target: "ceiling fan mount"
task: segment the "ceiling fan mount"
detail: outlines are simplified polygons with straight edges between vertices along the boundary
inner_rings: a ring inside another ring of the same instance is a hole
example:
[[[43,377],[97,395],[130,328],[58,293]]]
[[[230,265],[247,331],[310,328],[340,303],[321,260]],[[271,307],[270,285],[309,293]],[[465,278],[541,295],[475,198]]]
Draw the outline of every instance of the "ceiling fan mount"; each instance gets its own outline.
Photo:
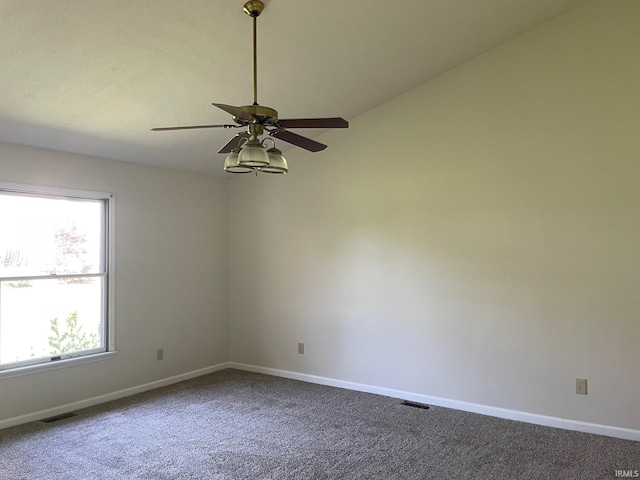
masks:
[[[239,107],[216,103],[211,104],[230,114],[235,124],[184,126],[151,128],[154,131],[180,130],[210,128],[246,128],[246,133],[239,133],[217,152],[229,154],[225,162],[225,171],[232,173],[246,173],[252,171],[261,171],[269,173],[287,173],[288,166],[280,151],[275,146],[275,142],[272,138],[273,147],[267,150],[267,146],[259,137],[266,133],[271,137],[278,139],[313,152],[324,150],[327,146],[319,142],[286,130],[290,128],[348,128],[348,122],[341,117],[325,118],[280,119],[275,109],[257,104],[257,17],[261,15],[264,9],[264,3],[259,0],[251,0],[244,3],[243,11],[253,19],[253,80],[254,98],[253,104]]]
[[[244,12],[248,14],[249,16],[253,17],[257,17],[261,14],[264,9],[264,3],[260,0],[251,0],[246,2],[243,8]]]

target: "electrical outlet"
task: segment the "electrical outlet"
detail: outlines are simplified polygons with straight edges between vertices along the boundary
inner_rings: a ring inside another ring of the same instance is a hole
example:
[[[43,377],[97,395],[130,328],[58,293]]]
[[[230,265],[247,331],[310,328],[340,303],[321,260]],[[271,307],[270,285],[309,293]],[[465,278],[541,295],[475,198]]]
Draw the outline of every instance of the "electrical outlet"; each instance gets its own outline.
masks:
[[[157,348],[157,361],[160,361],[164,359],[164,350],[163,348],[159,348],[158,350]]]
[[[587,395],[587,379],[580,378],[576,378],[576,394]]]
[[[298,343],[298,354],[304,355],[304,343]]]

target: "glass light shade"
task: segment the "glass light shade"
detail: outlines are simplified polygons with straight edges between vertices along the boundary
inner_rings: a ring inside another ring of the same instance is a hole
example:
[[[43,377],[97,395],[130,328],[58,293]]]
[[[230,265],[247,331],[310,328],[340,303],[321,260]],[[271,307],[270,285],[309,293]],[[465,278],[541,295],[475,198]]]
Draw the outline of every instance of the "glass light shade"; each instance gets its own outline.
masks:
[[[268,150],[267,151],[269,159],[269,166],[261,167],[260,170],[262,172],[276,174],[286,174],[288,171],[288,165],[280,150],[274,147]]]
[[[238,163],[239,149],[234,149],[231,154],[227,156],[224,165],[224,170],[229,173],[247,173],[252,171],[252,169],[248,167],[239,165]]]
[[[245,167],[263,167],[269,165],[269,157],[266,151],[258,140],[251,140],[245,144],[238,156],[238,165]]]

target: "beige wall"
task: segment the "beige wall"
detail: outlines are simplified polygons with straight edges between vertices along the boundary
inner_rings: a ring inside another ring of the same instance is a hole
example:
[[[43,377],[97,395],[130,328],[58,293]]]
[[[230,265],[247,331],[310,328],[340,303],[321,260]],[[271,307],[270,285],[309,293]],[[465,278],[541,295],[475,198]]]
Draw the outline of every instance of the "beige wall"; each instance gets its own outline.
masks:
[[[231,267],[230,360],[510,409],[640,430],[640,373],[640,88],[640,2],[633,0],[595,1],[480,57],[353,120],[348,131],[332,131],[319,138],[330,146],[323,154],[287,151],[291,174],[281,178],[247,176],[232,180],[230,191]],[[589,396],[574,393],[575,376],[589,379]],[[296,355],[297,341],[306,342],[305,356]]]
[[[42,373],[0,380],[0,420],[6,419],[94,397],[218,364],[228,360],[228,225],[227,181],[106,160],[4,144],[0,144],[0,181],[24,183],[110,192],[116,195],[116,268],[115,307],[117,356],[110,360]],[[165,349],[165,361],[156,362],[156,350],[159,346]]]

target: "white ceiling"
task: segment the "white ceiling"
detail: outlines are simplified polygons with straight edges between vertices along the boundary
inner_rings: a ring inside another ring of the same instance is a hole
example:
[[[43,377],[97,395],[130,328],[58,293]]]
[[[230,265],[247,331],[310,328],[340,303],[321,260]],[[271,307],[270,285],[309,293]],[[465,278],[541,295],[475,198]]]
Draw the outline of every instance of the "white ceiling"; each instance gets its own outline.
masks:
[[[231,138],[236,130],[206,130],[151,132],[150,127],[182,125],[230,123],[230,116],[212,106],[211,102],[245,105],[252,103],[251,19],[241,10],[245,0],[0,0],[0,141],[9,142],[221,176],[224,157],[215,152]],[[563,13],[587,1],[580,0],[265,0],[266,9],[258,21],[258,101],[279,111],[280,118],[340,116],[350,120],[365,111]],[[298,131],[302,134],[318,135],[318,131]],[[283,151],[289,145],[278,142]]]

